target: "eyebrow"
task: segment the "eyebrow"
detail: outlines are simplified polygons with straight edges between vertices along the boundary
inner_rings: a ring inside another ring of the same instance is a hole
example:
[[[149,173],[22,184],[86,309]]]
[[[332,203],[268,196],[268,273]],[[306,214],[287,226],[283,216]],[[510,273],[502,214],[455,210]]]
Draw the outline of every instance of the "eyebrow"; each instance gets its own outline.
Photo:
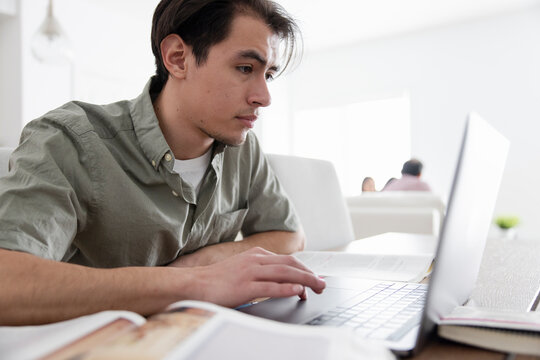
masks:
[[[266,59],[257,52],[253,50],[243,50],[245,51],[240,51],[237,56],[240,58],[247,58],[255,60],[265,67],[268,63],[267,59]],[[273,65],[268,69],[277,72],[279,71],[279,66],[275,65]]]

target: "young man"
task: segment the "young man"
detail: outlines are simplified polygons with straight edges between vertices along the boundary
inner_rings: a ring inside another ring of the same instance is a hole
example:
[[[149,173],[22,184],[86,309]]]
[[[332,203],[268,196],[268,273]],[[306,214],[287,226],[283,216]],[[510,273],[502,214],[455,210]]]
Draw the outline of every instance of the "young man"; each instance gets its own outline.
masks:
[[[270,105],[267,81],[278,73],[278,45],[282,40],[294,46],[295,24],[280,7],[268,0],[163,0],[156,8],[152,28],[152,48],[156,58],[157,72],[137,99],[103,106],[71,102],[30,123],[23,131],[20,145],[10,159],[11,171],[0,183],[0,324],[24,324],[53,322],[106,309],[124,309],[150,315],[176,300],[200,299],[228,306],[236,306],[260,296],[305,296],[305,285],[320,293],[325,283],[291,256],[286,255],[303,248],[304,238],[297,218],[250,130],[257,118],[259,108]],[[233,241],[240,229],[245,237],[242,241]]]

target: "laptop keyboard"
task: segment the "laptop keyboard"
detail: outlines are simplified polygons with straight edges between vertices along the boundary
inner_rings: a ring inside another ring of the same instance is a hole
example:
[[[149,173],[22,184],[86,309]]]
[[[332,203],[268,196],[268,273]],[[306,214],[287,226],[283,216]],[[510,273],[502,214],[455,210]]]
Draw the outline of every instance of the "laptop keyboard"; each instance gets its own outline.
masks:
[[[424,284],[396,283],[380,283],[362,293],[359,299],[355,297],[356,301],[347,303],[337,307],[321,315],[306,324],[311,325],[321,325],[353,328],[356,333],[366,338],[381,340],[397,341],[420,322],[428,286]]]

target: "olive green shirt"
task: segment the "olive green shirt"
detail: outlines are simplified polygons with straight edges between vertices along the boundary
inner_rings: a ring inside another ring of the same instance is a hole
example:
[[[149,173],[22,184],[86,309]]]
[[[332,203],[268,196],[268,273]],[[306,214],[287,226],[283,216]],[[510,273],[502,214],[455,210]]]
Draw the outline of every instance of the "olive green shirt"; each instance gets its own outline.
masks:
[[[243,146],[231,147],[215,142],[211,161],[202,182],[199,194],[173,170],[174,156],[161,131],[151,102],[150,81],[137,99],[100,106],[79,102],[71,102],[28,124],[22,132],[20,144],[10,158],[10,173],[0,180],[0,248],[27,252],[45,258],[96,267],[151,266],[168,264],[180,255],[194,251],[204,246],[234,240],[240,230],[244,236],[272,230],[297,231],[299,223],[292,206],[272,171],[254,135],[249,133]]]

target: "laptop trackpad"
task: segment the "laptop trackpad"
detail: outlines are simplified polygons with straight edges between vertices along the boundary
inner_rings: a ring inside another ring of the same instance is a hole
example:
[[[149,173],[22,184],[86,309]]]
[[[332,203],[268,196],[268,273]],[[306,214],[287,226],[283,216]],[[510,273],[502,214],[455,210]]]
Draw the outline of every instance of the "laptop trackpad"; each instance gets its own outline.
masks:
[[[276,298],[267,300],[248,307],[240,308],[238,311],[264,318],[287,323],[302,324],[325,312],[334,308],[338,305],[345,302],[358,294],[358,290],[348,289],[327,287],[322,294],[318,295],[308,289],[308,299],[304,302],[296,296],[285,298]]]

